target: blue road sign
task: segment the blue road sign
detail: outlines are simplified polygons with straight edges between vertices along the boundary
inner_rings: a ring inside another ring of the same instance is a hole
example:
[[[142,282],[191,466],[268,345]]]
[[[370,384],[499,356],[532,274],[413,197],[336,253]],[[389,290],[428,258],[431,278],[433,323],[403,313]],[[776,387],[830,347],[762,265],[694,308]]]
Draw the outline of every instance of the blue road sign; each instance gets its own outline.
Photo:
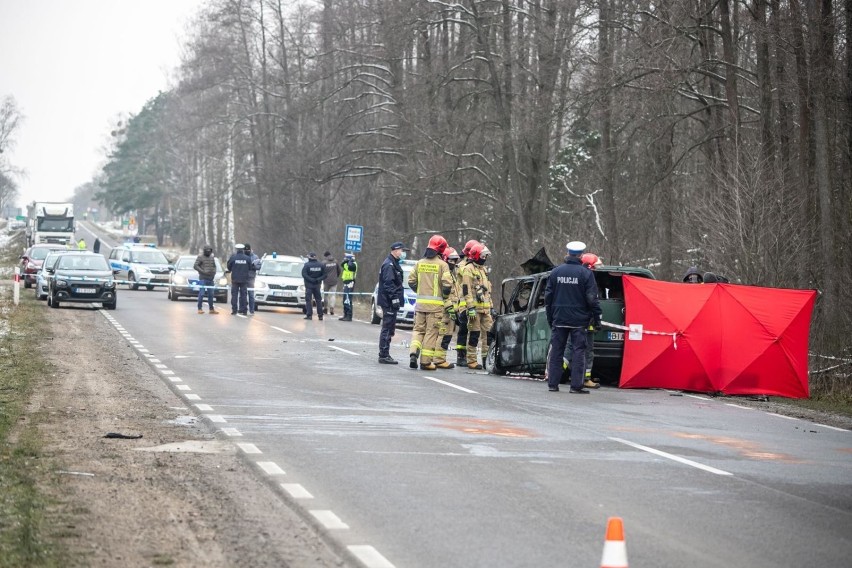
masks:
[[[362,247],[363,237],[363,226],[353,225],[346,225],[345,244],[345,250],[352,252],[360,252]]]

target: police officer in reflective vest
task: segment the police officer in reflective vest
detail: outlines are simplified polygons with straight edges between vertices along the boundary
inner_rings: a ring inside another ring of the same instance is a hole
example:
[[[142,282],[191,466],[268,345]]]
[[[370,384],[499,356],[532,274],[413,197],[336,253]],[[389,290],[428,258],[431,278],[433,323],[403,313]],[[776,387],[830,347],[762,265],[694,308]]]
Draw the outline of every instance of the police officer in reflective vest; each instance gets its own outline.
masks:
[[[449,299],[453,284],[452,277],[447,264],[440,256],[448,246],[446,239],[440,235],[434,235],[430,240],[424,253],[424,257],[417,261],[408,278],[409,287],[417,294],[414,323],[410,353],[410,368],[416,369],[419,357],[421,370],[449,369],[454,367],[444,359],[436,365],[432,361],[438,354],[439,340],[444,334],[442,323],[444,312],[454,309]]]
[[[346,253],[341,264],[341,278],[343,285],[343,307],[344,313],[343,317],[339,318],[340,321],[352,321],[353,313],[353,303],[352,305],[353,293],[357,272],[357,264],[352,253]]]
[[[581,258],[586,245],[578,240],[567,243],[567,255],[564,263],[552,270],[548,278],[545,290],[545,302],[547,321],[551,328],[551,339],[548,357],[548,387],[551,392],[558,391],[562,368],[563,351],[570,335],[572,346],[570,393],[589,394],[588,390],[583,388],[586,336],[588,325],[591,320],[596,330],[600,328],[602,312],[599,303],[597,285],[592,271],[582,265]]]

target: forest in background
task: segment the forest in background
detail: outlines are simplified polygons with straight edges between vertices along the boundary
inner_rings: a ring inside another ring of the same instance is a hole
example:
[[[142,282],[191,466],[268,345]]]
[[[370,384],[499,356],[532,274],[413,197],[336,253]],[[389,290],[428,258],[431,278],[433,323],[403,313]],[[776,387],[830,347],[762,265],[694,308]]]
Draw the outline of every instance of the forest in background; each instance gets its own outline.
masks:
[[[568,240],[582,240],[607,263],[650,267],[659,279],[678,280],[691,264],[744,284],[819,289],[813,337],[819,353],[852,357],[852,253],[849,246],[852,194],[852,0],[311,0],[209,0],[188,31],[184,57],[170,90],[158,94],[128,119],[116,122],[108,163],[87,190],[113,212],[142,211],[150,232],[195,249],[209,242],[223,255],[237,242],[251,242],[255,251],[300,254],[329,250],[342,257],[345,224],[364,225],[360,291],[368,290],[391,241],[404,240],[418,257],[430,235],[439,233],[458,246],[475,237],[494,252],[492,278],[496,287],[542,246],[558,262]],[[850,366],[826,359],[819,367]]]

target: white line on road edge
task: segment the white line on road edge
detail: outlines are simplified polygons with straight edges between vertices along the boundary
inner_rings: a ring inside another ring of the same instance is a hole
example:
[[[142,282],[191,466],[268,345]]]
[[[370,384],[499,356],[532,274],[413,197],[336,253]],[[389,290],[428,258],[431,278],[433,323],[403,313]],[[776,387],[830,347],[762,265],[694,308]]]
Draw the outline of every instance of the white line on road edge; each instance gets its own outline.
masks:
[[[731,407],[743,409],[748,410],[755,410],[752,408],[736,404],[730,403],[725,403],[726,405]]]
[[[168,378],[170,381],[175,383],[182,382],[182,380],[180,377],[172,376],[168,377]]]
[[[357,356],[360,356],[360,354],[335,346],[328,346],[333,349],[349,354]]]
[[[711,401],[712,399],[707,397],[690,394],[683,393],[683,396],[705,401]],[[669,391],[672,392],[677,392],[675,391]]]
[[[728,472],[671,454],[619,438],[610,437],[609,439],[635,448],[656,455],[718,475],[733,475],[732,473]]]
[[[264,461],[266,462],[256,462],[259,467],[268,475],[285,475],[286,473],[283,469],[274,462]]]
[[[221,431],[226,435],[230,437],[241,437],[242,433],[239,432],[237,428],[221,428]]]
[[[779,414],[769,412],[771,413],[767,413],[768,415],[777,417],[789,420],[793,420],[795,421],[799,420],[798,418]]]
[[[294,333],[290,331],[279,327],[273,326],[269,326],[273,329],[283,332],[284,333],[291,334]]]
[[[349,526],[342,522],[340,518],[330,510],[311,510],[310,513],[327,529],[349,529]]]
[[[844,432],[848,432],[850,430],[848,430],[827,425],[818,423],[814,423],[815,426],[817,426],[830,429],[832,430]]]
[[[367,545],[350,545],[346,548],[363,563],[368,568],[395,568],[395,566],[377,551],[374,547]]]
[[[187,400],[201,400],[201,399],[200,395],[194,394],[186,394],[184,395]]]
[[[246,443],[238,443],[237,445],[244,453],[249,454],[263,454],[254,444]]]
[[[209,415],[206,415],[209,420],[214,423],[227,423],[226,419],[221,415],[211,414],[207,414]]]
[[[209,405],[205,404],[197,404],[195,405],[198,410],[202,412],[210,412],[214,409]]]
[[[279,485],[286,491],[287,491],[290,496],[295,499],[314,499],[313,495],[306,490],[301,484],[289,484],[283,483]]]
[[[176,385],[177,389],[183,391],[190,391],[192,390],[190,386],[185,384],[179,384],[181,385]]]
[[[452,383],[435,378],[433,377],[423,376],[428,380],[442,384],[462,391],[467,393],[474,394],[478,394],[477,392],[454,384]]]

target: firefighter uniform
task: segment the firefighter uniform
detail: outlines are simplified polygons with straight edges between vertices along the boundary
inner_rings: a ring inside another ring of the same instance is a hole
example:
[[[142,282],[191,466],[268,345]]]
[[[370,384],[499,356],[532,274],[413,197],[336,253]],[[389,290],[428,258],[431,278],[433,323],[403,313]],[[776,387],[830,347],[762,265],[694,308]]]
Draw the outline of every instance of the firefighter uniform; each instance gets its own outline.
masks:
[[[414,369],[419,355],[420,369],[433,370],[437,368],[432,359],[437,359],[439,336],[444,336],[443,318],[445,311],[450,304],[448,297],[453,285],[451,273],[446,262],[436,255],[430,258],[425,257],[419,260],[411,271],[408,280],[409,287],[416,292],[415,317],[410,352],[411,365]],[[448,368],[449,364],[441,367]]]
[[[459,314],[463,314],[466,318],[466,301],[462,293],[462,288],[461,275],[458,265],[449,264],[451,274],[453,283],[450,293],[447,299],[447,303],[442,320],[443,335],[440,344],[436,349],[435,359],[433,361],[436,365],[440,365],[446,361],[446,354],[458,325],[458,320]]]
[[[468,367],[478,369],[483,367],[477,362],[477,347],[480,341],[480,337],[487,335],[493,325],[493,319],[491,315],[492,302],[491,297],[491,285],[484,267],[474,262],[467,262],[462,275],[462,289],[467,306],[469,316],[468,321],[467,359]]]

